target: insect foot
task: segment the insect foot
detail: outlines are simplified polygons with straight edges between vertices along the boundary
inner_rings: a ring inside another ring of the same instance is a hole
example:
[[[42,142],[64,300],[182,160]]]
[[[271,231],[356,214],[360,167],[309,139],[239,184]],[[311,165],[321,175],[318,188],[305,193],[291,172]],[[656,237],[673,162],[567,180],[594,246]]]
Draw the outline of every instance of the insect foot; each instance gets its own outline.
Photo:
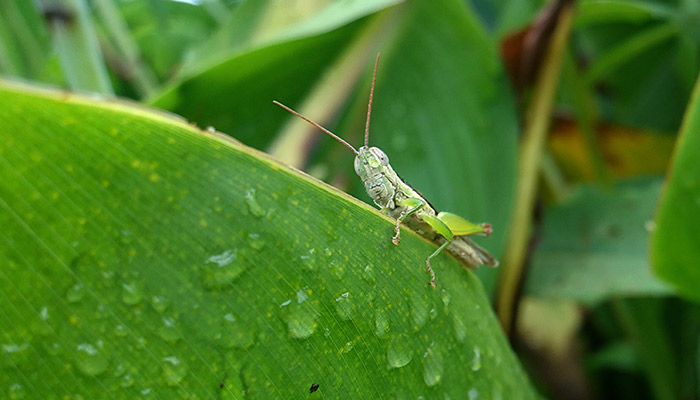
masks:
[[[434,272],[431,267],[430,261],[428,258],[426,261],[426,271],[431,275],[431,279],[430,284],[433,288],[437,288],[436,283],[436,277]]]

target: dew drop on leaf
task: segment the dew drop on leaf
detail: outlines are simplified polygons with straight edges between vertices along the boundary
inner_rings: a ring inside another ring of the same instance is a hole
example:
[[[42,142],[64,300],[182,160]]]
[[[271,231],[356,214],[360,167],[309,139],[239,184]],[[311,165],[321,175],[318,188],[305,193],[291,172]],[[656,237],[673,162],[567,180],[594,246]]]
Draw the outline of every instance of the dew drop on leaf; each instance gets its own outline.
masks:
[[[10,385],[8,392],[8,398],[12,400],[17,399],[22,399],[26,398],[26,393],[23,386],[19,383],[15,382]]]
[[[330,271],[332,276],[338,280],[343,280],[345,274],[346,268],[344,264],[338,261],[333,260],[330,264]]]
[[[259,218],[263,217],[266,213],[264,208],[260,205],[255,196],[255,189],[251,189],[245,194],[245,202],[249,212],[254,216]]]
[[[319,312],[317,306],[314,302],[309,300],[309,295],[302,289],[297,292],[297,300],[282,308],[284,315],[284,319],[287,324],[288,330],[291,337],[297,339],[305,339],[311,336],[315,331],[318,325],[317,320],[319,316]]]
[[[229,314],[224,315],[221,327],[221,331],[219,337],[220,343],[226,348],[238,348],[245,349],[249,347],[253,344],[254,340],[253,332],[245,326],[243,322],[238,318],[236,318],[233,314],[229,313]]]
[[[79,302],[85,296],[86,290],[82,282],[77,282],[71,287],[70,287],[66,293],[66,298],[68,302],[73,303]]]
[[[452,319],[453,321],[453,325],[456,339],[460,342],[463,342],[467,335],[467,328],[465,323],[459,315],[455,314]]]
[[[389,332],[390,328],[389,322],[385,313],[383,309],[379,308],[375,310],[375,333],[378,338],[382,338]]]
[[[481,361],[481,355],[479,347],[475,346],[473,350],[474,350],[474,356],[472,359],[471,363],[471,367],[472,371],[476,371],[480,370],[482,366]]]
[[[170,303],[169,299],[163,296],[153,295],[151,299],[150,303],[154,310],[159,313],[163,313],[168,307]]]
[[[429,311],[428,307],[427,302],[423,295],[417,293],[410,297],[410,312],[414,330],[417,331],[421,329],[424,326],[428,319]]]
[[[422,360],[423,366],[423,371],[424,381],[426,385],[431,387],[437,385],[442,380],[443,368],[444,370],[442,356],[438,351],[434,342],[426,349]]]
[[[260,234],[256,233],[248,233],[248,242],[251,248],[257,251],[263,250],[266,244],[266,242],[262,239]]]
[[[158,327],[157,332],[158,336],[165,341],[172,344],[178,341],[182,337],[180,332],[177,326],[176,319],[169,317],[162,317],[162,324]]]
[[[226,250],[223,253],[211,256],[206,261],[204,269],[203,284],[206,290],[219,290],[229,287],[246,269],[246,264],[237,255],[237,250]]]
[[[387,347],[387,360],[390,367],[395,368],[400,368],[408,364],[413,359],[413,350],[406,334],[401,334],[392,338]]]
[[[122,376],[120,380],[120,385],[125,388],[130,387],[134,384],[134,379],[132,375],[130,374],[126,374]]]
[[[141,302],[143,297],[143,293],[141,289],[137,284],[125,282],[121,284],[122,289],[121,294],[121,299],[124,304],[131,305],[135,305]]]
[[[75,353],[75,358],[76,366],[80,371],[89,376],[96,376],[106,371],[108,367],[110,359],[109,354],[105,351],[103,342],[98,340],[95,344],[89,343],[82,343],[77,346]]]
[[[185,364],[181,360],[174,356],[164,357],[163,360],[162,367],[163,377],[167,385],[171,386],[175,386],[180,384],[180,383],[187,373],[187,368]]]
[[[310,272],[314,272],[318,269],[318,265],[315,256],[316,252],[315,248],[311,248],[307,253],[300,256],[301,264],[303,269]]]
[[[335,299],[335,307],[336,311],[341,319],[345,321],[350,320],[353,315],[353,309],[351,300],[349,294],[349,292],[345,292]]]
[[[449,308],[451,297],[449,293],[449,292],[442,288],[441,293],[441,299],[443,303],[444,308],[443,308],[445,315],[449,315]]]
[[[364,280],[371,285],[375,283],[376,279],[376,276],[373,268],[369,265],[367,265],[364,269],[361,276],[362,276],[363,281]]]

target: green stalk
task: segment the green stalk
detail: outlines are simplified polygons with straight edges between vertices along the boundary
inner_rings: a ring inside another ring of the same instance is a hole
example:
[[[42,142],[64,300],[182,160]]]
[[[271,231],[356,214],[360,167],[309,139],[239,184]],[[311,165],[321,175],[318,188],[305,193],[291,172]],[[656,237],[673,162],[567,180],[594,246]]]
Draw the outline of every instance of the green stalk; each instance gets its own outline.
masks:
[[[20,8],[22,6],[26,7],[28,5],[19,3],[26,0],[5,0],[0,2],[0,12],[3,17],[3,28],[1,34],[4,39],[6,50],[11,53],[14,53],[15,61],[16,75],[26,77],[36,77],[40,74],[44,64],[45,57],[45,52],[35,34],[30,27],[29,23],[42,23],[38,19],[34,21],[27,21],[24,16]],[[15,49],[10,49],[11,45]],[[15,43],[11,43],[14,39]]]
[[[577,69],[571,54],[567,52],[563,72],[572,86],[574,96],[573,101],[574,110],[578,126],[582,134],[583,141],[595,171],[595,178],[604,182],[608,182],[609,178],[605,163],[604,158],[597,141],[596,128],[598,117],[598,112],[593,93],[592,87],[586,83]]]
[[[139,48],[132,36],[127,25],[118,9],[114,4],[112,0],[93,0],[96,9],[104,24],[105,33],[108,40],[112,41],[117,52],[117,55],[121,57],[128,71],[129,76],[133,81],[134,86],[142,98],[146,98],[153,94],[157,86],[157,81],[152,70],[143,63],[140,54]]]
[[[78,91],[96,92],[107,95],[114,95],[104,61],[90,17],[88,8],[85,0],[64,0],[58,3],[74,13],[74,17],[71,21],[53,20],[52,30],[56,49],[63,72],[70,89]]]
[[[617,316],[640,356],[649,380],[650,385],[656,399],[665,400],[678,399],[678,373],[672,352],[670,339],[664,329],[660,299],[652,298],[648,299],[619,299],[613,300],[612,304]]]
[[[496,310],[502,326],[507,335],[511,333],[514,316],[516,297],[521,283],[526,252],[531,233],[532,213],[536,196],[544,146],[551,121],[553,105],[557,89],[562,61],[564,57],[573,18],[573,3],[569,3],[562,10],[545,58],[534,87],[532,98],[526,117],[526,122],[520,150],[518,176],[516,191],[516,205],[509,224],[510,231],[499,282]]]

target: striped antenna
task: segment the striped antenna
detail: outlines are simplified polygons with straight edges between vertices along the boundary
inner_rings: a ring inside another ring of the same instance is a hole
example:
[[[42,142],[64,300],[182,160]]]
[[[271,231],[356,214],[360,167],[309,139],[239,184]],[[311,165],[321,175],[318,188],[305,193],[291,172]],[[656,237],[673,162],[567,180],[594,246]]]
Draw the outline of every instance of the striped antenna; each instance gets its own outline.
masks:
[[[365,131],[364,147],[368,147],[368,143],[369,131],[371,111],[372,106],[373,96],[375,85],[376,77],[378,62],[380,57],[380,53],[378,53],[376,59],[374,69],[371,86],[368,108]]]
[[[337,140],[351,150],[357,155],[358,151],[351,145],[341,138],[325,128],[317,123],[304,116],[281,103],[273,99],[273,103],[283,108],[293,114],[299,117],[315,127],[321,130]]]

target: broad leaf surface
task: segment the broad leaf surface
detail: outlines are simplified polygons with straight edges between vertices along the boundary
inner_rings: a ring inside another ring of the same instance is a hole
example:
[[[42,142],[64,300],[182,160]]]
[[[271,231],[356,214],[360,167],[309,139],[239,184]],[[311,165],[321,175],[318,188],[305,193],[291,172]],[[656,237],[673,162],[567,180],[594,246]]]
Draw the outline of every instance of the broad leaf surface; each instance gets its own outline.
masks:
[[[423,260],[435,247],[406,230],[400,247],[391,244],[392,223],[374,209],[231,140],[196,129],[173,117],[118,102],[101,102],[58,93],[28,92],[24,87],[0,86],[0,257],[0,369],[0,387],[4,393],[30,398],[65,397],[113,397],[284,398],[532,398],[535,394],[500,330],[479,281],[450,257],[440,256],[434,262],[439,288],[429,287]],[[316,394],[309,394],[312,384],[319,385]]]

